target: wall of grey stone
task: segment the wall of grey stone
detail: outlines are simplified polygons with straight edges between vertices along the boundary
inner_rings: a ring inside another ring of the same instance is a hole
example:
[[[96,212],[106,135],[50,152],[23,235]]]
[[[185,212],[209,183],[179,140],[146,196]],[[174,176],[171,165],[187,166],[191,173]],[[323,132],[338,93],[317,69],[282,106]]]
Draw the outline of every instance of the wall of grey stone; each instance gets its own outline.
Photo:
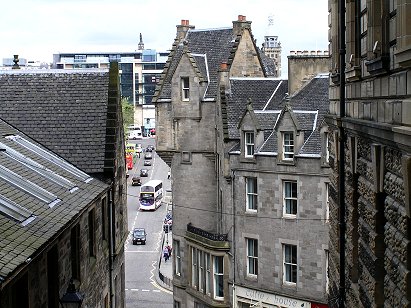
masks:
[[[236,232],[235,239],[235,259],[236,283],[244,284],[257,289],[266,290],[295,298],[310,300],[326,301],[325,282],[326,269],[325,252],[328,248],[328,241],[329,223],[325,221],[326,203],[326,185],[329,169],[320,167],[320,159],[302,159],[298,163],[299,168],[275,164],[276,157],[259,157],[256,166],[251,165],[247,168],[243,163],[242,169],[235,172],[235,197],[234,195]],[[297,287],[286,287],[282,281],[283,244],[294,244],[298,246],[298,272]],[[296,180],[298,184],[298,212],[297,219],[283,219],[282,180]],[[246,272],[246,237],[257,238],[259,242],[259,272],[257,280],[249,279]],[[246,176],[257,176],[258,186],[258,208],[257,213],[250,213],[245,211],[245,180]],[[232,165],[235,170],[236,163],[232,160]],[[234,160],[240,156],[233,156]]]

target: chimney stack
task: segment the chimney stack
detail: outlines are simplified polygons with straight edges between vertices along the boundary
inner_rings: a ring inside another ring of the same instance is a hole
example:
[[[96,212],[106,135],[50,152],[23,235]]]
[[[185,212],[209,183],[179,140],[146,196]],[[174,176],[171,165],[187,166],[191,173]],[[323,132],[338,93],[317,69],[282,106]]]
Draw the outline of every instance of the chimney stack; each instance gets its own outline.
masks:
[[[177,38],[179,42],[180,42],[185,39],[186,35],[188,31],[188,30],[193,29],[196,27],[194,26],[189,24],[189,20],[181,20],[181,24],[176,26],[177,28]]]
[[[13,58],[14,65],[13,63],[12,69],[20,69],[20,67],[18,63],[19,61],[18,55],[14,55],[14,60]]]
[[[251,21],[247,21],[246,18],[246,16],[242,15],[238,15],[238,19],[235,21],[233,21],[233,31],[235,36],[240,35],[243,29],[250,29],[251,31]]]

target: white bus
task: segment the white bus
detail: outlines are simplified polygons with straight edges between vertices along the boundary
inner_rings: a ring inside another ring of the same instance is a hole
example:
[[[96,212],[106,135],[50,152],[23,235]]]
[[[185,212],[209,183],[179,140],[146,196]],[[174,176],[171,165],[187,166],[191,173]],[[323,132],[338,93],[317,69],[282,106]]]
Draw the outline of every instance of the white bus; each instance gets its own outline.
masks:
[[[140,187],[140,196],[139,200],[140,204],[139,210],[154,210],[158,208],[161,204],[163,195],[163,186],[162,181],[158,180],[150,180],[150,181]]]

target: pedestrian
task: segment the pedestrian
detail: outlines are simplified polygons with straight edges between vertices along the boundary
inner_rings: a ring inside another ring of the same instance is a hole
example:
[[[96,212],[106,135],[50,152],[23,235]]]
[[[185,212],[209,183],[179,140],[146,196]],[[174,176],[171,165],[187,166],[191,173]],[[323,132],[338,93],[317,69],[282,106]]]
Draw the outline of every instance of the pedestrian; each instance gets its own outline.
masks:
[[[166,247],[168,251],[168,258],[170,258],[172,253],[172,249],[170,245],[167,245]]]
[[[163,254],[164,260],[166,263],[169,258],[169,251],[166,245],[163,250]]]
[[[171,174],[169,170],[168,173],[167,178],[170,179]]]

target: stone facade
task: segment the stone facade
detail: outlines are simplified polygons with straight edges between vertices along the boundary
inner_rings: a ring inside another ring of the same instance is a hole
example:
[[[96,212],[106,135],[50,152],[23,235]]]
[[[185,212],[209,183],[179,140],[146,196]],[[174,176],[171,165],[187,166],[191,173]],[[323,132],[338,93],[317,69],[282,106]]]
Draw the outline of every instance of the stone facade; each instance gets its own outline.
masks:
[[[405,0],[388,4],[381,1],[346,1],[346,30],[345,85],[345,115],[340,114],[340,73],[338,18],[338,1],[329,1],[331,26],[330,33],[332,80],[330,87],[330,115],[327,121],[330,127],[330,163],[334,173],[331,177],[330,212],[331,222],[330,243],[331,305],[336,307],[339,299],[348,307],[411,307],[410,200],[410,160],[411,144],[410,123],[411,115],[409,106],[411,91],[410,82],[411,44],[408,39],[411,27],[404,17],[411,14],[409,1]],[[346,234],[340,234],[338,222],[339,200],[339,175],[342,171],[345,175],[345,202]],[[345,294],[340,294],[340,274],[345,276]],[[342,239],[346,241],[345,251],[340,251],[339,244]],[[341,273],[340,260],[342,256],[345,264],[345,273]],[[344,157],[339,157],[340,144],[344,144]],[[339,160],[344,159],[344,170],[339,172]],[[339,127],[340,116],[344,116],[341,120],[343,131]],[[364,27],[360,27],[363,20],[368,20]],[[343,143],[338,142],[343,132]]]
[[[156,151],[171,168],[173,199],[173,294],[175,303],[181,307],[232,307],[238,305],[252,305],[254,298],[245,294],[266,294],[269,299],[265,304],[291,303],[303,305],[326,302],[326,272],[328,239],[327,204],[326,200],[329,167],[320,156],[326,147],[325,136],[327,129],[319,124],[328,105],[328,78],[313,78],[306,91],[315,95],[316,107],[305,104],[305,92],[287,101],[288,84],[286,80],[269,78],[253,39],[250,22],[241,14],[233,24],[233,29],[195,30],[185,19],[177,28],[177,36],[155,97],[156,111]],[[283,218],[283,183],[286,179],[298,182],[299,209],[296,217]],[[284,281],[284,244],[296,245],[298,250],[298,283],[287,285]],[[282,161],[282,146],[275,147],[277,138],[281,141],[283,130],[295,132],[295,152],[302,155],[289,162]],[[246,177],[258,177],[258,211],[245,211]],[[246,238],[258,239],[258,275],[253,276],[248,273]],[[244,131],[255,131],[255,154],[252,158],[244,157]],[[183,80],[189,87],[190,99],[184,99]]]
[[[0,93],[1,118],[5,119],[31,138],[38,140],[59,155],[99,181],[95,180],[86,189],[91,195],[82,198],[73,193],[69,213],[59,212],[41,213],[40,217],[50,219],[50,231],[45,232],[47,241],[41,249],[37,250],[30,249],[30,262],[21,261],[23,265],[13,279],[0,280],[2,292],[0,296],[0,302],[3,307],[3,300],[7,301],[4,307],[24,307],[25,305],[16,305],[16,289],[26,286],[29,307],[54,306],[49,302],[57,300],[66,292],[69,281],[72,276],[77,289],[85,295],[83,304],[92,307],[125,307],[124,243],[128,234],[127,221],[124,134],[123,130],[120,97],[118,64],[114,62],[109,70],[74,72],[51,71],[31,72],[18,71],[5,73],[0,73],[1,88]],[[80,267],[77,277],[72,272],[72,242],[73,230],[78,228],[79,240],[78,246]],[[91,211],[94,218],[95,255],[89,257]],[[13,107],[16,101],[25,100],[25,107],[18,110]],[[105,183],[99,193],[97,183]],[[53,280],[49,280],[50,272],[53,265]],[[54,292],[52,298],[48,293],[51,289]],[[25,91],[15,92],[16,87]],[[43,91],[38,91],[36,87],[41,87]],[[64,133],[64,141],[60,138]],[[51,265],[51,259],[56,261]]]

